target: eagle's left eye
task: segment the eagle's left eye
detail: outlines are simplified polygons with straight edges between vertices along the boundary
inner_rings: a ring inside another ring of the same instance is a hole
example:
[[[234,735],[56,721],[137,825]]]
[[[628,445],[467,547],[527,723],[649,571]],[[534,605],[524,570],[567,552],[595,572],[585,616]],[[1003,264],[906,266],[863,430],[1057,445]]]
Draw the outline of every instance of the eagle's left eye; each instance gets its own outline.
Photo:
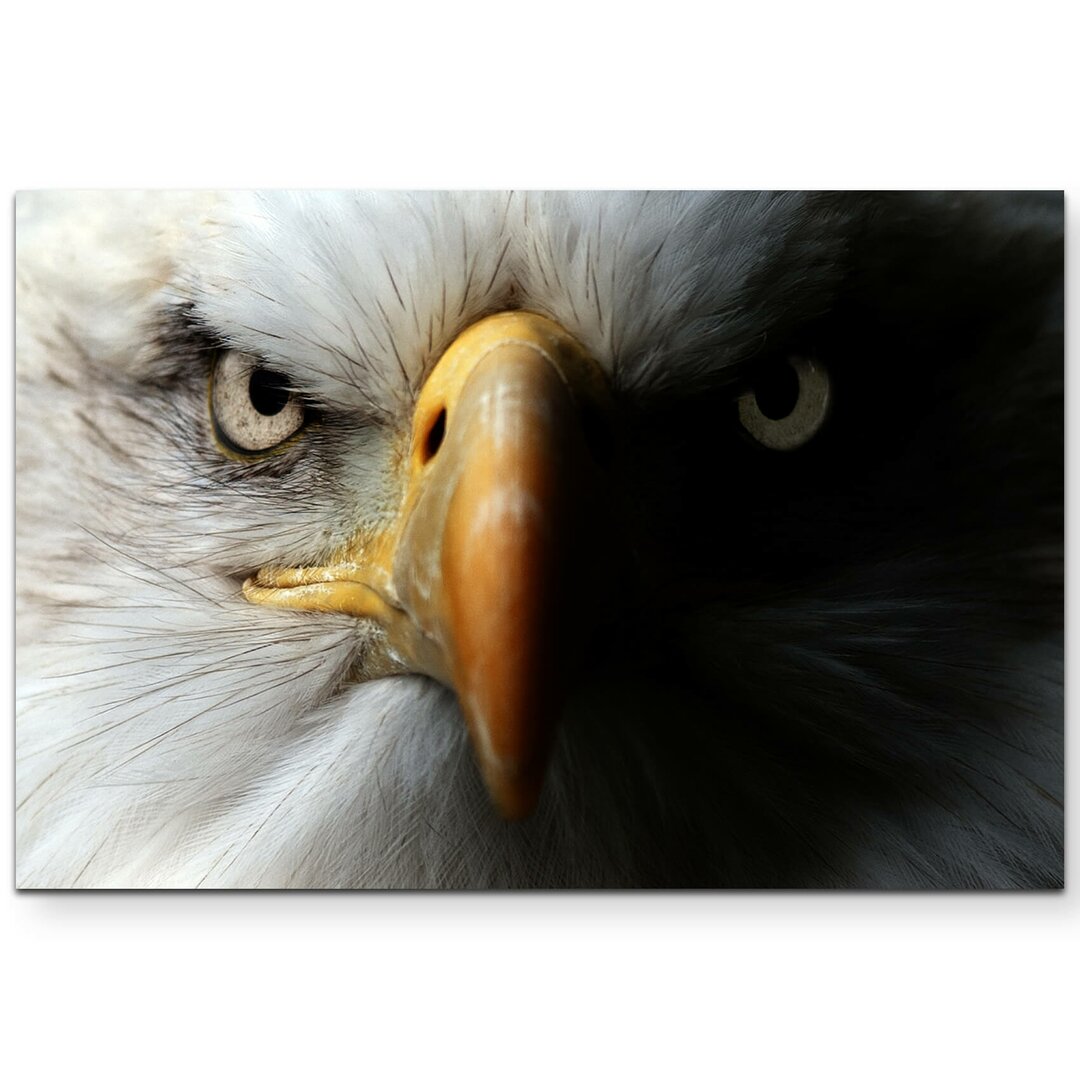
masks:
[[[763,371],[737,400],[739,421],[745,432],[761,445],[772,450],[794,450],[806,444],[820,429],[827,417],[831,401],[831,383],[826,369],[817,359],[795,355]]]
[[[298,393],[292,390],[285,376],[262,365],[256,358],[230,349],[215,361],[211,377],[210,407],[215,435],[225,450],[246,455],[258,454],[273,449],[286,441],[303,427],[305,420],[305,406]]]

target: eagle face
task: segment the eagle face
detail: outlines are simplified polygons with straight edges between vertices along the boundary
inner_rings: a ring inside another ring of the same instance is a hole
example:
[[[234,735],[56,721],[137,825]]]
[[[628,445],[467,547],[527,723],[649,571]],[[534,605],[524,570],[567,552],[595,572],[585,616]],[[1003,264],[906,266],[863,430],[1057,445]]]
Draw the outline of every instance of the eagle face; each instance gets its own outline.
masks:
[[[1062,883],[1062,202],[1057,196],[785,193],[279,193],[20,196],[18,211],[17,381],[18,881],[23,887],[1053,886]]]

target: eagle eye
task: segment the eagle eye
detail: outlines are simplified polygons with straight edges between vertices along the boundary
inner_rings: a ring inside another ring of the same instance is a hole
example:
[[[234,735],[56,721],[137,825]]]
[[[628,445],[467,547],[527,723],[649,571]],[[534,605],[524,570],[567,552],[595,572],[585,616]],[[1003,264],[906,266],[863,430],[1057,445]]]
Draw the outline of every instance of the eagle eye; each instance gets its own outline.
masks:
[[[794,450],[806,444],[820,429],[828,414],[831,397],[831,385],[827,371],[817,359],[801,356],[792,356],[764,372],[738,399],[739,422],[747,434],[764,447],[774,450]]]
[[[211,374],[210,409],[215,434],[222,447],[228,452],[250,455],[272,450],[286,441],[303,427],[306,417],[305,406],[298,393],[291,389],[285,376],[261,365],[257,358],[229,349],[216,360]]]

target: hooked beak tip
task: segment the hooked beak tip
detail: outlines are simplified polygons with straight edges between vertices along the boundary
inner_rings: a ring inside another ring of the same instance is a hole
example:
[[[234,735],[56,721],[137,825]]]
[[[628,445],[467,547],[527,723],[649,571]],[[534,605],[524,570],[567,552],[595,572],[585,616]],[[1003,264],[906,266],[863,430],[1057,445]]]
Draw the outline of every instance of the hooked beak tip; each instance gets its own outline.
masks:
[[[520,821],[530,816],[536,808],[543,787],[544,772],[542,768],[519,769],[485,759],[480,754],[480,767],[488,795],[501,817],[508,822]]]

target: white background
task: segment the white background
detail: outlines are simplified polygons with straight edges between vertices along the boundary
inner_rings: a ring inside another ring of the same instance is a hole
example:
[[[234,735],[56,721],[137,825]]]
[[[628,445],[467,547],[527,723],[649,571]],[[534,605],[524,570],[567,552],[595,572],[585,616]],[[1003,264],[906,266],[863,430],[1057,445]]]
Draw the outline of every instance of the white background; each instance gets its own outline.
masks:
[[[41,4],[5,14],[1,144],[7,188],[102,186],[649,187],[1078,187],[1076,41],[1060,3],[973,3],[700,5],[454,4],[227,4],[196,1],[177,4]],[[1078,905],[1074,894],[575,894],[549,895],[215,894],[16,894],[4,897],[4,1048],[17,1076],[496,1076],[959,1077],[1076,1076]],[[10,513],[11,436],[0,441],[5,513]],[[4,670],[10,712],[11,649]],[[11,567],[10,522],[2,536]],[[2,802],[11,811],[10,770]]]

